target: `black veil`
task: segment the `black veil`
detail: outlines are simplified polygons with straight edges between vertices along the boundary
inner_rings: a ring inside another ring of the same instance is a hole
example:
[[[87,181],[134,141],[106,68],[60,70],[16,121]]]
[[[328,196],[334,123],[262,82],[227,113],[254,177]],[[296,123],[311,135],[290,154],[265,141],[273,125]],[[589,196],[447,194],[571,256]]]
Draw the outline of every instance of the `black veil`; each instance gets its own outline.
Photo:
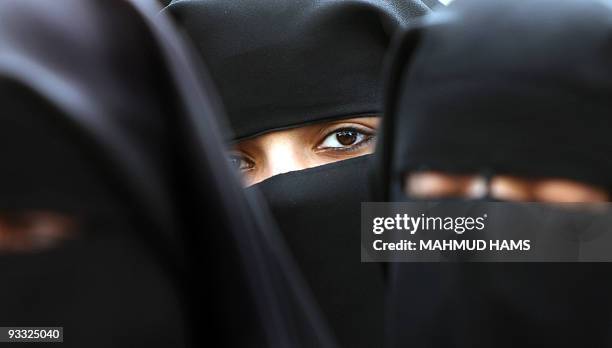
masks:
[[[610,52],[611,6],[604,1],[523,1],[499,2],[483,0],[457,0],[448,7],[423,19],[397,39],[393,61],[389,66],[382,140],[378,144],[375,190],[382,201],[411,201],[403,192],[404,175],[414,170],[431,170],[452,173],[488,173],[532,178],[561,177],[610,188],[610,162],[603,159],[612,147],[609,136],[611,76]],[[386,329],[389,346],[438,347],[539,347],[610,346],[610,323],[611,314],[609,265],[602,263],[392,263],[389,268]]]
[[[23,325],[65,326],[65,344],[72,346],[194,346],[211,342],[223,346],[332,346],[333,341],[311,300],[265,211],[255,213],[251,207],[259,198],[245,196],[221,152],[220,132],[213,119],[221,111],[209,82],[193,70],[206,71],[189,60],[186,48],[165,19],[156,16],[158,9],[152,2],[60,0],[52,4],[33,1],[5,1],[0,6],[0,68],[2,157],[11,160],[8,170],[0,174],[3,210],[13,212],[36,210],[59,212],[79,221],[77,236],[57,246],[32,253],[2,253],[0,266],[8,281],[3,285],[1,322],[6,326]],[[37,289],[36,307],[29,304],[32,289]]]

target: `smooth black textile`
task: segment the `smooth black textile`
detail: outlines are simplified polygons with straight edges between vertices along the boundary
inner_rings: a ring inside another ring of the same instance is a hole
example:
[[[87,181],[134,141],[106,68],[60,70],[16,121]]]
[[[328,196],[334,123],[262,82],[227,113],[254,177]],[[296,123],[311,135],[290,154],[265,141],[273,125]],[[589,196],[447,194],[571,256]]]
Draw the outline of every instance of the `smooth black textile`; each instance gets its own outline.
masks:
[[[610,114],[612,87],[612,46],[608,37],[612,29],[612,7],[605,1],[510,1],[501,3],[472,0],[463,0],[453,4],[429,17],[424,25],[414,29],[405,35],[404,46],[417,45],[416,51],[404,50],[399,58],[405,65],[396,69],[388,108],[393,112],[394,133],[396,148],[393,155],[394,172],[428,168],[465,173],[470,172],[507,173],[530,177],[563,177],[611,189],[612,163],[609,159],[612,147],[609,129],[612,125]]]
[[[603,1],[528,1],[457,0],[448,7],[430,16],[404,34],[396,47],[394,61],[389,70],[385,124],[378,160],[378,189],[385,186],[383,198],[393,200],[411,199],[403,195],[402,176],[412,170],[431,169],[454,173],[503,174],[531,177],[567,178],[607,188],[612,187],[612,168],[608,159],[612,144],[609,134],[611,119],[612,65],[611,60],[612,5]],[[609,294],[612,289],[611,268],[606,264],[418,264],[403,263],[391,265],[386,339],[391,347],[606,347],[611,345],[612,301]]]
[[[360,219],[361,203],[369,200],[367,172],[371,155],[275,176],[256,185],[248,191],[261,191],[269,205],[271,210],[322,310],[328,319],[342,346],[347,347],[379,347],[383,339],[384,280],[381,264],[360,263]]]
[[[214,345],[232,347],[333,347],[333,341],[275,230],[262,208],[254,212],[227,163],[215,119],[219,110],[206,76],[196,74],[186,49],[164,17],[160,18],[152,1],[94,0],[59,0],[51,2],[16,0],[0,3],[0,157],[5,161],[0,176],[0,214],[19,214],[34,210],[66,215],[78,223],[75,236],[37,253],[5,251],[0,244],[0,269],[3,279],[0,291],[0,325],[5,326],[64,326],[64,346],[75,347],[174,347]]]
[[[172,2],[163,12],[171,14],[192,40],[210,69],[212,77],[218,87],[229,116],[229,120],[235,140],[279,129],[293,127],[323,120],[363,115],[379,114],[381,110],[379,87],[384,55],[393,34],[406,25],[415,17],[427,13],[429,8],[419,0],[396,1],[382,0],[369,1],[307,0],[181,0]]]

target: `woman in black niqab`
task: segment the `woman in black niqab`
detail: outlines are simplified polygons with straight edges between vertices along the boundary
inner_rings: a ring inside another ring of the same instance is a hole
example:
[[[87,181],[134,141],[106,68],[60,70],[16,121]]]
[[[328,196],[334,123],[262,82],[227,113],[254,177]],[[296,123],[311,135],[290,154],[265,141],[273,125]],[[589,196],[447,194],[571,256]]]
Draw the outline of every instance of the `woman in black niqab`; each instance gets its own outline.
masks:
[[[64,345],[78,347],[173,347],[206,345],[258,347],[333,346],[332,340],[301,282],[264,211],[254,212],[225,161],[213,115],[219,111],[212,91],[204,76],[199,82],[183,45],[164,18],[154,18],[158,10],[150,2],[61,0],[50,3],[23,0],[0,3],[0,151],[5,164],[0,175],[0,266],[3,276],[0,321],[4,326],[64,326]]]
[[[393,201],[436,200],[495,200],[558,203],[526,189],[527,198],[508,198],[492,188],[500,177],[509,176],[533,185],[553,179],[569,183],[598,192],[591,201],[600,202],[609,200],[612,186],[612,167],[608,158],[612,148],[610,135],[612,78],[611,52],[612,6],[604,1],[539,1],[519,0],[504,2],[481,0],[457,0],[446,9],[431,15],[405,33],[398,42],[389,78],[385,120],[378,171],[380,199]],[[610,320],[612,313],[610,266],[604,263],[464,263],[436,264],[397,263],[390,267],[387,337],[391,347],[517,347],[574,347],[578,346],[601,347],[610,345]],[[482,176],[486,186],[475,198],[461,191],[445,190],[443,194],[423,196],[423,186],[413,191],[412,176],[424,172],[438,172],[452,178]],[[556,208],[533,204],[522,206],[540,221],[546,218],[538,208]],[[522,220],[509,220],[507,228],[520,229]]]
[[[384,58],[392,36],[416,17],[429,12],[428,7],[418,0],[401,1],[275,0],[252,1],[182,0],[172,2],[163,12],[174,17],[192,40],[198,52],[207,64],[227,110],[231,133],[225,136],[233,145],[271,135],[349,119],[358,120],[381,115],[379,86]],[[337,162],[318,166],[294,166],[291,171],[271,176],[249,189],[262,192],[322,308],[343,345],[350,347],[371,347],[379,345],[382,339],[384,279],[380,265],[360,263],[360,202],[369,201],[368,182],[368,156],[348,159],[351,147],[347,146],[335,153]],[[291,162],[288,151],[275,158],[266,158],[262,162]],[[317,141],[294,151],[300,155],[320,148]]]

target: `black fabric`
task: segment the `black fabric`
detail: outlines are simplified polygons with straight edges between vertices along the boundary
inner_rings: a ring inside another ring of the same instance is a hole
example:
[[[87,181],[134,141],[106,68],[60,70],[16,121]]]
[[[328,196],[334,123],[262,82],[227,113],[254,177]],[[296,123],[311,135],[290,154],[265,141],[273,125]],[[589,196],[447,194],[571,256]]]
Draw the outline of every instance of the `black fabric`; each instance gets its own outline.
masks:
[[[21,84],[7,81],[4,74],[0,82],[0,90],[3,100],[0,122],[0,151],[7,164],[0,178],[0,194],[2,198],[2,219],[8,214],[17,214],[33,210],[51,212],[72,217],[78,224],[73,236],[55,246],[33,251],[8,252],[0,244],[0,267],[3,277],[0,323],[4,326],[64,326],[66,347],[129,347],[142,344],[153,347],[164,346],[186,346],[188,342],[188,323],[182,290],[180,249],[176,237],[150,223],[127,203],[102,173],[107,173],[108,169],[87,158],[95,155],[79,146],[81,139],[69,130],[58,112]]]
[[[607,159],[612,147],[609,131],[612,123],[609,113],[612,88],[612,65],[609,58],[612,53],[609,37],[612,27],[612,10],[607,2],[557,1],[513,1],[502,4],[472,0],[457,2],[431,16],[423,29],[415,28],[407,41],[417,41],[417,50],[401,58],[411,63],[405,70],[398,71],[396,105],[389,106],[395,111],[396,129],[401,131],[394,160],[396,171],[425,168],[451,170],[457,172],[480,171],[515,174],[531,177],[564,177],[611,189],[612,163]]]
[[[334,343],[265,211],[254,212],[250,206],[260,198],[246,197],[226,161],[215,119],[219,110],[206,75],[196,75],[187,50],[164,17],[157,18],[158,9],[152,1],[60,0],[49,3],[31,0],[4,1],[0,6],[0,155],[6,162],[0,175],[0,214],[41,210],[69,216],[79,224],[75,236],[55,246],[35,253],[5,251],[0,244],[0,272],[4,277],[0,294],[0,325],[5,326],[65,326],[64,347],[169,347],[202,346],[214,341],[215,346],[239,347],[333,347]]]
[[[369,201],[367,170],[371,155],[275,176],[253,187],[248,191],[261,191],[265,197],[275,218],[308,282],[323,312],[327,317],[342,346],[349,347],[379,347],[383,339],[383,274],[381,265],[360,263],[360,202]]]
[[[608,188],[612,185],[610,163],[606,158],[612,149],[609,108],[612,66],[609,59],[612,48],[609,39],[612,6],[603,1],[517,1],[457,0],[448,7],[428,17],[405,34],[398,42],[388,81],[385,125],[377,178],[386,186],[384,199],[407,200],[402,191],[402,176],[411,170],[432,169],[446,172],[504,174],[532,177],[544,176],[572,179]],[[605,264],[398,264],[391,266],[387,324],[387,336],[390,347],[544,347],[607,347],[612,343],[610,320],[612,313],[610,267]]]
[[[387,343],[389,347],[404,347],[408,345],[415,347],[577,347],[610,347],[610,331],[611,307],[609,297],[609,265],[600,264],[438,264],[394,264],[390,271],[387,326]]]
[[[398,29],[407,25],[413,17],[426,13],[429,9],[419,0],[396,1],[378,0],[373,1],[257,0],[226,1],[222,0],[181,0],[172,2],[163,12],[171,14],[186,31],[210,69],[214,81],[219,88],[236,139],[247,137],[274,130],[330,119],[381,113],[379,86],[383,59],[391,37]]]

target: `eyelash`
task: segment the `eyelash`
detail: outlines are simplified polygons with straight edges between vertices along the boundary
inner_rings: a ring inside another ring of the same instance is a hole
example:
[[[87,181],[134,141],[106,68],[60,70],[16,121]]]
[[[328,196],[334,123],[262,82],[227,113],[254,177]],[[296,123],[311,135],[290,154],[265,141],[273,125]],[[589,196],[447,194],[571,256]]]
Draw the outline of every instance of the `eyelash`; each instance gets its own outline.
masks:
[[[255,164],[253,160],[242,154],[231,154],[229,158],[231,159],[236,158],[240,160],[244,161],[247,163],[248,167],[243,169],[237,168],[239,171],[244,172],[248,171],[254,168],[255,166]]]
[[[365,146],[375,139],[376,135],[375,132],[357,127],[340,127],[342,128],[335,129],[327,133],[326,134],[319,143],[320,144],[324,142],[329,136],[342,132],[355,132],[364,135],[365,139],[356,144],[345,147],[339,148],[333,148],[331,147],[323,148],[319,145],[315,148],[321,151],[347,152],[356,151]]]

